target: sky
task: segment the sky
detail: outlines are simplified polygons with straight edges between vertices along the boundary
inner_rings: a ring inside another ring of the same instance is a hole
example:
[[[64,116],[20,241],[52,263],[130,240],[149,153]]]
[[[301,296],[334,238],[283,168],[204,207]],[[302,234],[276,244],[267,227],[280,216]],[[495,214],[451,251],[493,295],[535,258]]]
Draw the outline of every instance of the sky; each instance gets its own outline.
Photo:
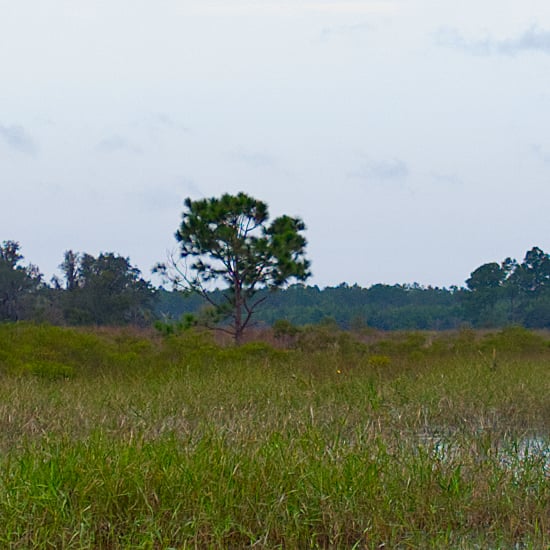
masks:
[[[460,287],[477,266],[511,256],[520,260],[533,245],[550,252],[550,2],[546,0],[155,0],[0,0],[0,240],[19,240],[25,259],[39,266],[48,279],[57,272],[65,251],[115,252],[129,258],[150,279],[152,266],[176,248],[174,233],[179,225],[185,197],[197,199],[242,191],[268,203],[271,217],[286,214],[304,219],[313,275],[309,282],[320,286],[413,283]]]

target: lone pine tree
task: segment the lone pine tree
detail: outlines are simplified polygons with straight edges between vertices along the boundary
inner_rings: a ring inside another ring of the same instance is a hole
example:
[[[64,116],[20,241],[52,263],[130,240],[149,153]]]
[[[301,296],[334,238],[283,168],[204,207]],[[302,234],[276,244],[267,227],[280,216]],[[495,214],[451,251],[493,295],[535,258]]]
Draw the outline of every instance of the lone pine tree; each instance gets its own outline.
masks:
[[[301,219],[284,215],[269,221],[267,204],[244,193],[235,195],[225,194],[220,197],[193,201],[189,198],[185,199],[181,223],[175,235],[179,245],[179,257],[171,257],[167,264],[157,264],[155,270],[163,274],[176,288],[198,293],[212,306],[218,329],[230,333],[234,338],[236,343],[240,343],[244,332],[257,308],[269,296],[264,292],[258,295],[258,291],[265,289],[273,290],[282,287],[291,279],[303,281],[310,276],[310,263],[305,257],[306,240],[302,233],[306,227]],[[221,293],[211,292],[220,282],[223,288]]]

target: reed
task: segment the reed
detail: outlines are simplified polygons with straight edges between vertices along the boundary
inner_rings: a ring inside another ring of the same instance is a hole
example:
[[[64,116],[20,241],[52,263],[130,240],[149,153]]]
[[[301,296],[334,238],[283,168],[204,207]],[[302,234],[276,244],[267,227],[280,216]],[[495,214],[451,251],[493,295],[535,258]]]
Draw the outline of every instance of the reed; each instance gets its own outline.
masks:
[[[258,342],[235,348],[221,348],[202,335],[187,333],[166,338],[123,331],[78,331],[44,326],[0,325],[0,546],[10,548],[546,548],[550,543],[550,395],[549,347],[543,336],[524,346],[512,345],[512,340],[532,338],[523,334],[478,336],[466,345],[461,334],[424,338],[414,335],[393,335],[369,345],[343,341],[306,349],[277,350]],[[492,350],[497,349],[498,364],[494,369]]]

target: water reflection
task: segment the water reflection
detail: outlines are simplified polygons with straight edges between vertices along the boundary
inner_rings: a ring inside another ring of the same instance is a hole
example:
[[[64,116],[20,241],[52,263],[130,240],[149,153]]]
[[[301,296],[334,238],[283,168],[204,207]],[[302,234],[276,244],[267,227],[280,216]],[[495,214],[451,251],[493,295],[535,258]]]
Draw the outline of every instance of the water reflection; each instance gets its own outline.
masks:
[[[452,437],[434,433],[423,433],[419,434],[420,446],[430,453],[436,460],[443,461],[456,459],[466,452],[470,455],[474,455],[477,460],[486,460],[493,457],[503,466],[517,471],[532,467],[542,466],[546,475],[550,477],[550,440],[540,437],[504,438],[496,442],[487,441],[487,437],[468,442],[467,449],[463,443]]]

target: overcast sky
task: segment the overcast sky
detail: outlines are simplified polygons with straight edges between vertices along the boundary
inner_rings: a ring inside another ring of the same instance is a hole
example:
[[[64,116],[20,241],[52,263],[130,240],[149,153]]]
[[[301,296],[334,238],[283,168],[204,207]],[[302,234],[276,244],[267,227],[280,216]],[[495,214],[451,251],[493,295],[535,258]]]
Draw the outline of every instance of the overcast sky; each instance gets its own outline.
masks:
[[[0,0],[0,240],[19,240],[26,259],[38,265],[48,278],[55,273],[66,249],[95,254],[112,251],[127,256],[150,278],[150,268],[173,247],[185,196],[195,199],[243,191],[269,203],[271,215],[287,214],[302,217],[307,225],[308,253],[313,269],[312,285],[396,283],[459,285],[482,263],[523,256],[533,245],[550,252],[550,2],[543,0],[105,0]]]

